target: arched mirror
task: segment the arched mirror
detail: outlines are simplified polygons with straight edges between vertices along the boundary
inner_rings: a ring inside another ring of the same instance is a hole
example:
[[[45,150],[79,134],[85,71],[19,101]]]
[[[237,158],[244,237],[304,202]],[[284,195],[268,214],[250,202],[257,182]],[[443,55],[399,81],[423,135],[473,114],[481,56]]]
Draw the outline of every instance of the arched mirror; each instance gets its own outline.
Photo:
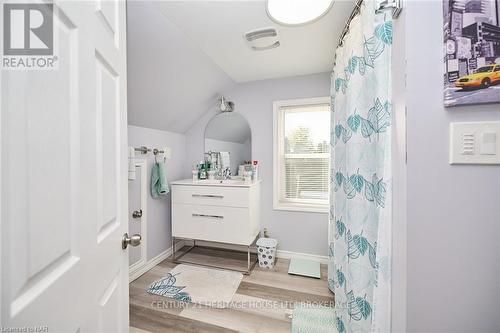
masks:
[[[251,161],[251,130],[249,125],[245,118],[239,114],[234,112],[223,112],[216,115],[210,120],[205,129],[205,153],[212,153],[212,156],[222,156],[217,153],[222,153],[223,162],[229,164],[232,176],[242,175],[240,171],[242,171],[246,162]]]

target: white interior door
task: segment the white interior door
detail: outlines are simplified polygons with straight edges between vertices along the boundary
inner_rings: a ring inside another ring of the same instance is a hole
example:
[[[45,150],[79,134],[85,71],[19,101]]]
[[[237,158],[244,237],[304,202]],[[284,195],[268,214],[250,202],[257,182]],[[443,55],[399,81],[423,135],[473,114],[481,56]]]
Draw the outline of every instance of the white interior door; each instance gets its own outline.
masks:
[[[54,28],[58,33],[58,53],[59,69],[51,71],[1,71],[1,218],[1,327],[47,326],[49,332],[128,332],[128,253],[121,248],[121,238],[127,230],[126,109],[126,28],[125,2],[120,1],[71,1],[59,2],[55,1]]]

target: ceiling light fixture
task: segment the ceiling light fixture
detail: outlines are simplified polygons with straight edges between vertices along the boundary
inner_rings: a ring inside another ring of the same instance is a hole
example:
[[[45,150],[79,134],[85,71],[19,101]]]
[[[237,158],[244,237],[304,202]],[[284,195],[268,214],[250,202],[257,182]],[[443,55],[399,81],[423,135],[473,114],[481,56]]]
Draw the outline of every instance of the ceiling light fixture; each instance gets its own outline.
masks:
[[[334,1],[330,0],[268,0],[266,8],[269,17],[277,23],[291,26],[300,25],[312,22],[320,18],[327,13],[332,6]]]

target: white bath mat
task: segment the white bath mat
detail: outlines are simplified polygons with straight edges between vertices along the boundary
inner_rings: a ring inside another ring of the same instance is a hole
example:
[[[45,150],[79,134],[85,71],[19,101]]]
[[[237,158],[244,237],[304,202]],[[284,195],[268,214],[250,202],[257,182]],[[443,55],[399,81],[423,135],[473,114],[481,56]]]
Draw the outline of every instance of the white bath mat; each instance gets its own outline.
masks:
[[[154,294],[171,298],[178,300],[185,301],[218,308],[225,308],[232,299],[243,277],[242,273],[229,271],[212,269],[201,267],[181,264],[172,269],[165,277],[152,283],[147,290],[148,293]]]

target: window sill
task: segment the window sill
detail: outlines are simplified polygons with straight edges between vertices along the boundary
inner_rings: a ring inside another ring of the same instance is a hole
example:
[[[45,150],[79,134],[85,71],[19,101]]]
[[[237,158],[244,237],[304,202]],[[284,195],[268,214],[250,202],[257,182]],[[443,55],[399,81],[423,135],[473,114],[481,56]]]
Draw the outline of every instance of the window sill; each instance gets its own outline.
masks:
[[[329,207],[321,206],[308,205],[292,204],[281,204],[277,205],[273,205],[273,210],[286,211],[306,212],[315,213],[328,213],[329,211]]]

